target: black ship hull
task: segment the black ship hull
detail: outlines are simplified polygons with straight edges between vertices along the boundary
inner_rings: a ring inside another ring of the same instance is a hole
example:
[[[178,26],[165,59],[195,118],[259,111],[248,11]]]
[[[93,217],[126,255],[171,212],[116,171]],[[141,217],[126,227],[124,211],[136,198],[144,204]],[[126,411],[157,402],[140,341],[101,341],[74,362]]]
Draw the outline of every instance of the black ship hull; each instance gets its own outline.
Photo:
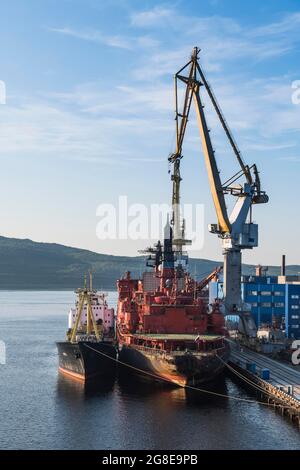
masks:
[[[116,372],[116,349],[113,343],[104,341],[98,342],[92,342],[85,341],[77,343],[65,342],[58,342],[56,343],[58,351],[59,363],[59,371],[81,381],[87,381],[91,379],[103,377],[104,378],[108,378],[114,376]]]
[[[122,345],[119,354],[119,364],[124,363],[130,366],[131,370],[144,379],[148,379],[185,387],[189,385],[193,386],[210,382],[214,380],[223,372],[229,357],[230,350],[228,345],[221,351],[216,354],[202,354],[191,352],[169,356],[161,354],[154,350],[146,350],[135,345]]]

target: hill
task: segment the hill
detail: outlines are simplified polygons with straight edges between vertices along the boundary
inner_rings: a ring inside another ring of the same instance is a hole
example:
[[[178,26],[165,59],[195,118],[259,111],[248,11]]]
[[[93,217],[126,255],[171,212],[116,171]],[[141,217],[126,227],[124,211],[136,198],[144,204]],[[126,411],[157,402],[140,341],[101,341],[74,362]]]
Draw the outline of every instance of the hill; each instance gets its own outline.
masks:
[[[0,237],[0,289],[30,289],[34,290],[41,289],[73,289],[81,285],[83,281],[83,274],[92,269],[94,276],[94,285],[103,289],[115,289],[116,280],[128,270],[135,276],[139,276],[144,269],[144,256],[133,257],[106,255],[82,249],[70,247],[54,243],[47,243],[35,242],[31,240]],[[213,270],[220,262],[204,259],[190,259],[190,272],[197,275],[197,278],[201,278]],[[297,274],[300,270],[300,266],[294,265],[287,268],[289,274]],[[254,266],[245,265],[243,269],[245,274],[254,274]],[[280,268],[274,266],[269,268],[269,274],[279,274]]]

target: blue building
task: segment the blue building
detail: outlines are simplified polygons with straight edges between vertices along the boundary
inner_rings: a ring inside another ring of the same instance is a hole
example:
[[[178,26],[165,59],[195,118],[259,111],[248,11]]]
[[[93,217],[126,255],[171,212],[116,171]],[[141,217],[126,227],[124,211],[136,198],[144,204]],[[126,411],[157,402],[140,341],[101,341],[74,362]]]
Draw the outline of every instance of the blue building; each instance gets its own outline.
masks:
[[[277,325],[281,325],[286,330],[286,335],[290,338],[300,339],[300,284],[299,279],[295,276],[243,276],[242,293],[243,301],[251,305],[251,310],[257,325],[266,324],[270,325],[276,321]]]
[[[285,307],[286,315],[285,319],[286,319],[285,323],[286,327],[286,335],[291,338],[300,339],[300,284],[286,284],[286,294]]]
[[[251,310],[257,325],[258,326],[264,323],[271,324],[274,319],[281,324],[285,314],[285,310],[286,288],[285,284],[278,284],[278,277],[260,276],[244,276],[242,286],[242,294],[244,302],[251,304]]]
[[[263,324],[272,325],[275,321],[277,326],[285,330],[286,336],[292,339],[300,339],[300,276],[268,276],[262,266],[257,266],[257,275],[242,277],[242,299],[251,306],[251,312],[258,327]],[[209,286],[209,300],[211,304],[216,298],[223,299],[223,281],[222,276],[219,276],[219,280],[211,282]]]

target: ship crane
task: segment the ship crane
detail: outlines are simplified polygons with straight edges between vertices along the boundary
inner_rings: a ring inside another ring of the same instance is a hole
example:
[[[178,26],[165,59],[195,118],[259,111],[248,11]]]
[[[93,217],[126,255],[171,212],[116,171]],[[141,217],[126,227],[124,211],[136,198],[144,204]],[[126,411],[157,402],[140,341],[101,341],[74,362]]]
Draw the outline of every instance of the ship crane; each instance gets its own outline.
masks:
[[[226,315],[234,314],[240,317],[240,331],[248,337],[256,337],[256,327],[248,308],[242,301],[241,290],[241,269],[242,265],[241,254],[242,249],[251,249],[258,246],[258,225],[252,222],[252,206],[255,204],[268,203],[268,196],[261,188],[259,173],[255,164],[249,166],[244,163],[240,152],[212,90],[205,77],[198,58],[200,50],[195,46],[190,61],[177,72],[174,77],[176,136],[176,151],[168,158],[173,167],[172,179],[173,183],[173,192],[172,201],[173,207],[174,245],[181,246],[185,244],[184,237],[180,235],[179,207],[180,199],[180,164],[182,157],[182,148],[192,102],[194,102],[208,176],[210,188],[217,216],[217,224],[209,225],[209,231],[221,237],[224,259],[224,303]],[[204,107],[200,93],[201,87],[206,91],[210,99],[227,137],[240,168],[241,169],[222,184],[204,111]],[[185,88],[183,107],[179,111],[178,100],[178,82],[184,82]],[[236,199],[231,215],[228,212],[225,199],[226,194]]]

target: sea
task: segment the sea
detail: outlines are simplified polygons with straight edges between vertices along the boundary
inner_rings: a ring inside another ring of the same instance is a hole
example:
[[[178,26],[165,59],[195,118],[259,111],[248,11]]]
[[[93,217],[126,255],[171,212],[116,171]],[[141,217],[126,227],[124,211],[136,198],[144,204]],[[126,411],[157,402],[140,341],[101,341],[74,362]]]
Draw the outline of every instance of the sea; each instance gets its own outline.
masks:
[[[300,432],[296,426],[266,406],[257,403],[248,391],[228,377],[222,377],[214,389],[223,395],[237,398],[254,400],[252,403],[225,397],[218,397],[196,391],[190,391],[180,388],[168,388],[154,384],[144,383],[128,374],[121,373],[117,380],[87,387],[58,373],[58,361],[55,341],[64,339],[67,326],[68,309],[75,304],[75,293],[70,291],[0,291],[0,449],[72,449],[137,450],[268,449],[300,449]],[[115,307],[117,298],[116,292],[108,292],[108,303]]]

